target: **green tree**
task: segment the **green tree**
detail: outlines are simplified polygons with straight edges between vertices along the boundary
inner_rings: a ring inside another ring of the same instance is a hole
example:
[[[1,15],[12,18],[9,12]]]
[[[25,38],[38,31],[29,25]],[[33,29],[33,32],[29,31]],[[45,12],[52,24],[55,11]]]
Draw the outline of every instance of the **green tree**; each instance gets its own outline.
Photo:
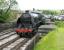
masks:
[[[11,13],[11,8],[16,5],[17,5],[17,4],[16,0],[0,0],[0,22],[6,22],[6,20],[10,17]]]
[[[43,12],[41,13],[45,14],[49,15],[48,14],[52,15],[56,15],[60,14],[60,10],[43,10]]]

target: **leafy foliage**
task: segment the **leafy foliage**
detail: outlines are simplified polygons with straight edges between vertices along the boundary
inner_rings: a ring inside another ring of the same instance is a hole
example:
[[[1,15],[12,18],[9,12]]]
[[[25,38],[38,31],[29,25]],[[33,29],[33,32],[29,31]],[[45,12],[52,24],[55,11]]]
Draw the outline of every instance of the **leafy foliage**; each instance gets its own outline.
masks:
[[[3,22],[7,22],[7,21],[11,16],[12,15],[11,8],[15,5],[17,4],[16,0],[0,0],[0,22],[2,23]],[[14,14],[13,13],[13,15],[14,15]]]
[[[49,15],[48,14],[52,15],[56,15],[60,14],[60,10],[43,10],[43,12],[41,13],[45,14]]]
[[[64,21],[55,21],[55,25],[59,27],[64,27]]]

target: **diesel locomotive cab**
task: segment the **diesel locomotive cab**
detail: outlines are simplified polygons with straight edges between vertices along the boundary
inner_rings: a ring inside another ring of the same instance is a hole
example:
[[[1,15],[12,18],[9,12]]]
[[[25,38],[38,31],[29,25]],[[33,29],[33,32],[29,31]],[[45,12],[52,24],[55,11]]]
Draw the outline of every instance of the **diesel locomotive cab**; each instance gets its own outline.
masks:
[[[24,13],[18,18],[17,23],[17,27],[16,31],[18,35],[23,36],[29,36],[27,37],[31,36],[30,37],[36,34],[37,30],[40,25],[41,21],[42,22],[41,18],[42,20],[41,16],[42,17],[39,13],[31,12],[27,11]]]

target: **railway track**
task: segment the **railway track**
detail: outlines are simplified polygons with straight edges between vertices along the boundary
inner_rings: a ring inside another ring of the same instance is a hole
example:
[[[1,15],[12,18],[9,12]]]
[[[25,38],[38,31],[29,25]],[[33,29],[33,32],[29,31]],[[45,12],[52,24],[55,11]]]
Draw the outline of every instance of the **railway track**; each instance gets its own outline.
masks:
[[[16,34],[15,32],[11,31],[11,32],[6,32],[5,31],[0,33],[0,50],[23,50],[23,49],[27,49],[28,48],[28,46],[31,46],[31,45],[34,46],[32,45],[34,40],[37,38],[38,39],[39,37],[38,37],[38,34],[35,35],[33,38],[24,38],[23,37],[21,38],[19,37],[19,35]],[[4,33],[6,33],[4,34]],[[7,30],[6,30],[7,31]],[[8,31],[9,31],[9,30]],[[2,34],[1,34],[2,33]]]
[[[31,38],[22,38],[24,37],[20,38],[14,31],[14,29],[9,29],[4,31],[0,33],[0,50],[32,50],[32,48],[33,48],[35,43],[38,41],[40,36],[39,33],[42,33],[43,35],[43,32],[46,33],[46,29],[48,33],[49,29],[52,29],[52,26],[50,25],[41,25],[43,26],[39,27],[38,33],[33,37]]]
[[[8,30],[4,30],[3,32],[0,32],[0,36],[7,34],[15,30],[13,29],[6,29]]]
[[[18,50],[18,48],[25,44],[29,39],[30,38],[21,38],[14,32],[10,32],[10,33],[0,36],[0,50]]]

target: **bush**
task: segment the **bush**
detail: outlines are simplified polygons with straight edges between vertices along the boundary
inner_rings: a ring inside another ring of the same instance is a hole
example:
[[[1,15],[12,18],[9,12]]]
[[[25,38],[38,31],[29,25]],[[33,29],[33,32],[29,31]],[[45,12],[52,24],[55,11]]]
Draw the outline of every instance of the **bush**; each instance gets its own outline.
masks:
[[[0,23],[3,23],[11,21],[15,19],[17,14],[17,13],[14,12],[10,10],[10,12],[9,10],[6,14],[5,11],[2,11],[2,13],[0,13]]]
[[[64,21],[55,21],[55,25],[59,27],[64,27]]]
[[[0,11],[0,23],[2,23],[7,22],[5,21],[9,18],[10,12],[5,13],[5,11],[2,11],[2,14]]]

